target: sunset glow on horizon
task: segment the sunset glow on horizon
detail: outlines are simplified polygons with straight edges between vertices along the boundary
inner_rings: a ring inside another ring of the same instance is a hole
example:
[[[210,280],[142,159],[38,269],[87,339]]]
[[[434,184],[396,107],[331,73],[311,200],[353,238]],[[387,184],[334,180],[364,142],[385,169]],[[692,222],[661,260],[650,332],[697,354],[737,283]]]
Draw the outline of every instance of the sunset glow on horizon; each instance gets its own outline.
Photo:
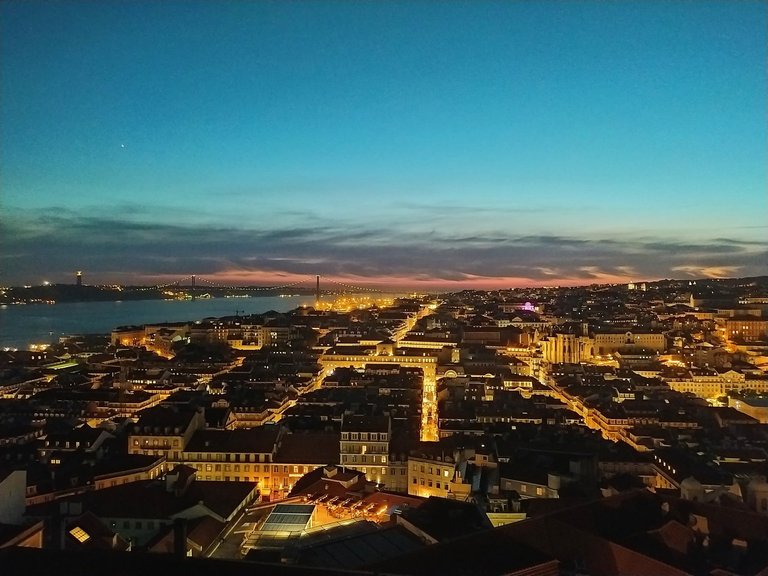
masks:
[[[462,280],[444,280],[437,278],[374,277],[320,276],[321,290],[326,291],[341,291],[345,289],[360,288],[366,290],[434,292],[443,292],[469,290],[499,290],[523,288],[576,287],[600,284],[620,284],[658,281],[664,278],[640,278],[624,275],[612,275],[598,272],[592,279],[574,278],[553,278],[546,280],[538,280],[524,277],[516,278],[493,278],[469,277]],[[316,275],[252,272],[223,272],[203,275],[197,278],[197,286],[204,290],[206,286],[257,287],[273,287],[278,288],[296,286],[305,289],[315,289]],[[148,276],[140,279],[144,285],[162,285],[176,282],[183,278],[176,276]],[[186,275],[184,285],[189,285],[191,281]],[[697,277],[717,278],[722,276],[699,276]]]

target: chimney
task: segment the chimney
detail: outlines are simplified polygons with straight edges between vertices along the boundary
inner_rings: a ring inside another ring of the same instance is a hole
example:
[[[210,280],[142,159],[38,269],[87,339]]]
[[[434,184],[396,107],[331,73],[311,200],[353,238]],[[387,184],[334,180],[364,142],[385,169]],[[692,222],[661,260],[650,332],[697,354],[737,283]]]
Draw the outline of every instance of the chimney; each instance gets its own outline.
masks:
[[[328,478],[332,478],[336,475],[338,470],[336,466],[331,465],[324,468],[323,475]]]
[[[165,479],[165,486],[166,492],[175,492],[179,478],[179,473],[176,471],[171,471],[166,474]]]

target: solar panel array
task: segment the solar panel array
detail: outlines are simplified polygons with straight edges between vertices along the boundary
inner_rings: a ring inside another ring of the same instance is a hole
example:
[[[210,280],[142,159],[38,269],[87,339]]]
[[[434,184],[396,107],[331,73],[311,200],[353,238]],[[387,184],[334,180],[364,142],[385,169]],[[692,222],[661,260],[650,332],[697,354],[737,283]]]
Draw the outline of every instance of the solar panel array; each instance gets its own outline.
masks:
[[[269,516],[261,528],[261,532],[299,532],[307,528],[312,516],[314,509],[314,505],[278,505]]]

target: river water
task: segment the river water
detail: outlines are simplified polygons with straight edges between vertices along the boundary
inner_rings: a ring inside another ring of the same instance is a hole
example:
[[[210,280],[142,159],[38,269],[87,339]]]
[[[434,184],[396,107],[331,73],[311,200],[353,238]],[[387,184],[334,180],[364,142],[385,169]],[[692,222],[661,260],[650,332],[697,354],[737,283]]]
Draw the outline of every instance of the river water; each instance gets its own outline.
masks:
[[[315,301],[313,296],[296,296],[276,297],[198,299],[193,301],[161,300],[68,303],[0,306],[0,348],[7,347],[25,349],[32,343],[50,343],[58,341],[60,336],[74,334],[108,333],[117,326],[200,320],[207,317],[216,317],[265,312],[271,310],[286,312],[304,304],[311,304]]]

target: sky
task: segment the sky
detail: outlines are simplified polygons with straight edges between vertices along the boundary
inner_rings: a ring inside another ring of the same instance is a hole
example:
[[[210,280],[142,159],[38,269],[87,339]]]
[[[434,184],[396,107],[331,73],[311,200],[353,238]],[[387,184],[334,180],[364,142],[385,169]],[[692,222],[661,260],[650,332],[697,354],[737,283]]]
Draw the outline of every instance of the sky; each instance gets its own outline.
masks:
[[[154,284],[193,274],[221,283],[280,284],[315,275],[356,285],[440,289],[491,288],[768,274],[768,3],[761,1],[423,1],[163,1],[26,1],[0,3],[0,286],[74,281],[74,271],[83,269],[87,283]]]

